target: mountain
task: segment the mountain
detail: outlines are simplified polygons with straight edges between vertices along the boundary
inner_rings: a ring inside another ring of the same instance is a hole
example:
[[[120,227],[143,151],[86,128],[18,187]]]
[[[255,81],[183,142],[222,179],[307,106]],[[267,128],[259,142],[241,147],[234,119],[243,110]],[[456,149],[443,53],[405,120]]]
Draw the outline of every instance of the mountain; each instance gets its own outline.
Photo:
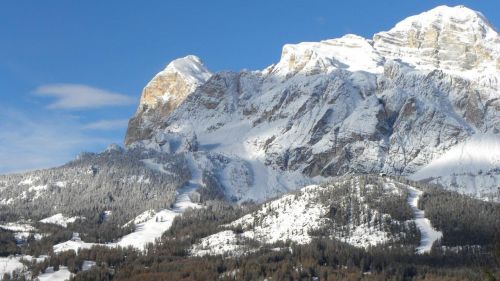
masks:
[[[127,145],[141,139],[151,138],[153,131],[160,125],[161,117],[168,115],[174,109],[180,105],[186,98],[191,93],[200,85],[204,83],[210,78],[211,74],[205,67],[200,59],[195,56],[186,56],[186,57],[175,60],[168,65],[164,70],[160,72],[147,84],[142,93],[139,107],[134,117],[130,120],[126,135],[125,142]]]
[[[460,6],[454,7],[440,6],[429,11],[403,20],[388,31],[375,34],[372,40],[353,35],[330,40],[284,45],[280,61],[263,70],[210,73],[197,57],[190,56],[176,60],[156,76],[144,89],[138,111],[130,121],[125,140],[127,147],[140,147],[172,153],[190,153],[206,165],[222,157],[233,168],[210,168],[227,196],[238,201],[250,199],[262,200],[332,176],[357,173],[384,173],[397,176],[406,176],[442,184],[446,188],[484,199],[498,201],[500,197],[500,177],[499,164],[500,120],[499,82],[500,72],[500,38],[497,32],[481,13]],[[481,162],[481,169],[457,167],[451,164],[438,176],[422,172],[446,160],[445,154],[459,149],[466,143],[470,152],[479,149],[481,145],[473,139],[488,139],[494,149],[490,155],[479,154],[474,161]],[[238,173],[243,173],[245,180],[234,183]]]
[[[500,85],[500,37],[483,15],[462,6],[441,7],[407,18],[388,31],[377,33],[372,40],[349,34],[337,39],[284,45],[280,61],[262,70],[211,72],[197,56],[188,56],[172,61],[148,83],[142,93],[138,109],[130,120],[125,139],[126,149],[113,143],[101,153],[83,153],[63,166],[17,174],[0,175],[0,275],[14,273],[4,280],[44,279],[101,280],[321,280],[358,280],[362,278],[382,280],[483,280],[500,273],[495,250],[500,244]]]

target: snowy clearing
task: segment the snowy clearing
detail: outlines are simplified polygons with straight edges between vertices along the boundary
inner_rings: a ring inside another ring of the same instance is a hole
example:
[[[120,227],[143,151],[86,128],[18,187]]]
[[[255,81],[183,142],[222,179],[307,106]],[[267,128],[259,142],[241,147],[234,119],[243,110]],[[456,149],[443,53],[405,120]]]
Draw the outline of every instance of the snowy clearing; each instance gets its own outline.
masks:
[[[36,260],[36,262],[41,262],[47,258],[47,256],[41,256],[37,258],[27,255],[23,255],[25,256],[18,256],[0,257],[0,278],[1,276],[2,278],[5,273],[10,274],[14,271],[22,272],[26,270],[27,268],[20,261],[21,259],[29,261]]]
[[[60,266],[59,270],[58,271],[54,271],[52,267],[48,267],[45,272],[45,273],[39,275],[37,278],[40,281],[62,281],[69,280],[72,274],[71,273],[65,266]]]
[[[50,224],[54,224],[59,225],[63,227],[67,227],[67,224],[70,223],[74,223],[77,219],[81,219],[83,217],[74,216],[76,217],[67,217],[60,213],[59,213],[52,216],[45,218],[39,221],[42,223]]]
[[[189,195],[194,192],[198,188],[201,181],[201,174],[196,171],[197,167],[190,167],[192,170],[193,178],[182,188],[177,190],[177,196],[172,209],[166,209],[156,212],[153,210],[148,210],[138,216],[125,225],[125,226],[133,222],[136,227],[135,231],[122,237],[119,241],[115,243],[99,244],[83,242],[79,237],[73,237],[72,240],[57,244],[53,247],[55,252],[60,252],[73,249],[76,253],[80,248],[90,248],[95,245],[104,245],[110,247],[126,247],[131,246],[137,249],[141,250],[145,249],[146,245],[150,243],[154,243],[156,239],[160,238],[162,234],[170,228],[175,218],[183,213],[189,208],[199,208],[202,206],[192,202]],[[166,173],[161,166],[154,164],[154,161],[147,161],[148,168],[149,167]]]
[[[21,256],[17,257],[11,256],[8,257],[0,257],[0,276],[2,276],[2,278],[5,273],[11,274],[13,271],[17,270],[21,271],[26,267],[20,262]]]

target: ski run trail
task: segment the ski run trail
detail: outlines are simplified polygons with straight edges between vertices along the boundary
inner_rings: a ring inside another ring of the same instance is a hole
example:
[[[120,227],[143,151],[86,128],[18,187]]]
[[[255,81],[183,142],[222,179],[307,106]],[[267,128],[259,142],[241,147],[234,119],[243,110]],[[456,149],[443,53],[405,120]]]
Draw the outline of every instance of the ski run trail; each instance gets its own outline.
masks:
[[[423,192],[413,187],[409,186],[408,187],[409,194],[408,199],[408,203],[411,207],[413,211],[414,216],[414,220],[421,234],[421,238],[420,245],[416,248],[417,253],[421,254],[425,253],[429,253],[431,249],[434,242],[442,238],[442,232],[439,231],[432,227],[431,222],[425,216],[424,211],[418,208],[418,202]]]
[[[196,190],[202,183],[201,174],[192,157],[188,159],[192,175],[192,179],[187,182],[185,186],[177,190],[177,196],[172,208],[168,209],[164,209],[157,212],[153,210],[147,210],[128,223],[134,223],[136,227],[135,231],[122,237],[118,242],[102,244],[92,243],[88,243],[81,240],[78,233],[75,233],[73,238],[68,241],[54,245],[53,250],[57,253],[69,250],[73,250],[77,253],[79,249],[88,249],[95,245],[102,245],[110,247],[126,247],[131,246],[142,251],[150,243],[154,243],[156,239],[160,238],[164,232],[170,228],[175,218],[183,213],[189,208],[201,208],[201,204],[193,203],[190,198],[190,194]],[[160,171],[165,172],[161,166],[150,161],[145,162],[149,167]]]

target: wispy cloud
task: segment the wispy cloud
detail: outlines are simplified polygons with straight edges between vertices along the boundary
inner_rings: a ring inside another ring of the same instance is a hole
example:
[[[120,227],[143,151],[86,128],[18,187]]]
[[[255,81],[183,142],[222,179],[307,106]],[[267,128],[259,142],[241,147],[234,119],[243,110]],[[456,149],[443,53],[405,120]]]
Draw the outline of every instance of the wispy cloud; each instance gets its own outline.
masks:
[[[96,108],[110,106],[121,106],[133,104],[135,103],[135,99],[125,95],[85,85],[77,84],[51,84],[47,85],[42,85],[34,90],[34,94],[40,96],[52,97],[57,99],[47,107],[51,109],[81,109]]]
[[[128,124],[128,119],[116,119],[112,120],[102,120],[87,124],[82,127],[83,129],[88,130],[120,130],[126,128]]]
[[[86,150],[95,151],[103,148],[109,143],[119,141],[111,138],[104,138],[82,132],[80,125],[70,118],[64,118],[64,116],[31,116],[24,112],[3,108],[0,111],[0,173],[17,172],[60,165],[75,157],[80,152]]]

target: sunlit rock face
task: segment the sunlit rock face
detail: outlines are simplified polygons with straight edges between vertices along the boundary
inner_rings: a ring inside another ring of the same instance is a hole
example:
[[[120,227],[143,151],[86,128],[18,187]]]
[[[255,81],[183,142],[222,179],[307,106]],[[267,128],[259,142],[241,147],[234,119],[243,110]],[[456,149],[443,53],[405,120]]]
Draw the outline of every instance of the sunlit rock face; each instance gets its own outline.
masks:
[[[497,32],[482,14],[462,6],[451,7],[441,6],[418,15],[410,17],[402,21],[389,31],[377,33],[374,37],[374,46],[380,54],[387,58],[399,59],[421,69],[440,69],[447,72],[481,81],[487,85],[497,87],[500,56],[500,38]],[[491,78],[495,81],[487,81]]]
[[[172,153],[196,153],[209,155],[208,159],[225,159],[224,163],[238,163],[238,171],[245,171],[246,183],[238,187],[228,184],[241,176],[234,172],[210,171],[227,179],[220,183],[229,194],[243,186],[249,198],[257,198],[262,194],[277,194],[326,177],[358,173],[387,173],[393,175],[412,176],[451,150],[476,136],[487,135],[492,142],[500,140],[500,99],[499,76],[500,40],[497,32],[481,14],[461,6],[453,7],[441,6],[424,13],[407,18],[388,31],[375,34],[373,41],[352,34],[330,40],[284,45],[280,61],[262,70],[252,71],[210,73],[196,57],[187,57],[173,62],[145,87],[137,114],[131,119],[126,139],[127,146],[142,146]],[[471,170],[467,175],[463,170],[444,169],[441,178],[437,180],[435,174],[420,173],[420,179],[434,180],[450,188],[482,198],[500,199],[500,172],[495,157],[471,161],[483,163],[480,170]],[[481,142],[469,142],[469,150]]]
[[[151,138],[154,130],[160,127],[163,119],[174,109],[178,107],[181,102],[200,85],[204,83],[210,78],[211,74],[198,57],[190,55],[173,61],[162,71],[157,74],[146,86],[143,90],[138,108],[134,117],[130,119],[125,141],[125,144],[128,145],[136,141]]]

